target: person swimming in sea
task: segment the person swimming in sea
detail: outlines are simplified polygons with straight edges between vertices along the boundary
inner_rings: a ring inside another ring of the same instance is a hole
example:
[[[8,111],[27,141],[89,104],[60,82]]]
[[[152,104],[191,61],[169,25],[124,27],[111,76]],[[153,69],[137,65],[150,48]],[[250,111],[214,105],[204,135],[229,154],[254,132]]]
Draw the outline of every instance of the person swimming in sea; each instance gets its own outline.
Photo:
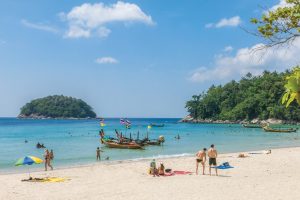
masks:
[[[175,136],[175,139],[179,140],[180,139],[180,135],[178,134],[179,135]]]

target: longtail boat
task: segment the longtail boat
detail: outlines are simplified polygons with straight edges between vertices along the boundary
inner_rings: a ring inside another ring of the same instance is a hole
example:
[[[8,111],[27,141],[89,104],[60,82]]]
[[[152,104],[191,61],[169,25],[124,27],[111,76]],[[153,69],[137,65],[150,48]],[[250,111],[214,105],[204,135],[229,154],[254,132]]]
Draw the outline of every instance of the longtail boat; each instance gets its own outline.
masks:
[[[150,126],[155,127],[164,127],[164,124],[159,124],[151,123]]]
[[[269,132],[284,133],[288,133],[295,132],[298,130],[293,128],[279,129],[275,129],[268,126],[264,126],[263,128],[265,132]]]
[[[262,126],[258,124],[243,124],[243,127],[246,128],[262,128]]]
[[[142,146],[137,144],[133,142],[127,143],[116,142],[110,141],[105,141],[102,137],[101,139],[101,143],[102,143],[108,147],[111,148],[127,149],[143,149],[143,147]]]
[[[104,135],[104,131],[102,130],[101,129],[100,134],[101,140],[100,138],[101,143],[105,145],[110,148],[130,149],[142,149],[144,148],[140,145],[134,142],[129,141],[129,143],[127,140],[123,140],[122,138],[119,140]]]
[[[162,144],[163,143],[159,140],[154,139],[152,140],[148,139],[143,143],[146,145],[157,145],[158,146]]]

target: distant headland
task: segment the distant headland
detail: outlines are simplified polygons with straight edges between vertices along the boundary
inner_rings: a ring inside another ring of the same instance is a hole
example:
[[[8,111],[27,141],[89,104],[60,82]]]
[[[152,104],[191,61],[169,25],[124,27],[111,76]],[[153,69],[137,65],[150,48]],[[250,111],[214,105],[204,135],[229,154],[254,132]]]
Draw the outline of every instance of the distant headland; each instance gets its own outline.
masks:
[[[60,95],[52,95],[54,96],[49,96],[42,98],[35,99],[30,102],[25,104],[21,109],[20,113],[17,118],[45,119],[81,119],[96,118],[96,114],[93,110],[92,107],[82,100],[71,97]]]
[[[249,73],[243,77],[238,81],[231,81],[223,85],[212,85],[208,90],[197,95],[192,96],[191,100],[187,101],[186,106],[189,115],[180,121],[182,122],[193,123],[259,123],[298,124],[300,121],[300,107],[296,102],[292,102],[288,108],[280,102],[285,91],[286,77],[291,72],[287,71],[281,73],[264,71],[262,75],[254,76]]]

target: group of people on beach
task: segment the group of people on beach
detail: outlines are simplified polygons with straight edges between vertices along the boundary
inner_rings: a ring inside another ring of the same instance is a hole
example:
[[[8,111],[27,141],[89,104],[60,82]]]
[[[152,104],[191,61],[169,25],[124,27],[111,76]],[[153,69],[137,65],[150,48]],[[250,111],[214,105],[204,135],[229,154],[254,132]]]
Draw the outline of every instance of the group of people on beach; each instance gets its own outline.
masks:
[[[157,176],[161,176],[165,175],[165,167],[163,163],[162,162],[160,163],[158,169],[156,166],[156,162],[154,158],[150,164],[149,174],[153,175],[153,177]]]
[[[212,144],[208,150],[205,148],[203,148],[203,150],[198,151],[196,155],[196,174],[198,175],[199,162],[202,166],[202,174],[205,175],[205,165],[208,155],[209,169],[209,173],[211,176],[211,168],[215,168],[216,177],[217,175],[218,177],[217,164],[217,159],[218,153],[216,149],[214,144]],[[153,175],[154,177],[157,176],[161,176],[165,175],[165,171],[166,171],[169,169],[165,170],[165,167],[163,163],[160,163],[159,167],[156,166],[156,163],[154,158],[150,164],[149,174]]]
[[[50,153],[48,149],[45,149],[44,157],[45,165],[45,171],[49,170],[46,168],[50,167],[51,169],[52,170],[53,170],[53,166],[51,164],[52,160],[53,162],[54,157],[54,153],[52,149],[51,149]]]
[[[212,144],[209,149],[208,152],[206,148],[204,148],[198,152],[197,151],[196,158],[196,173],[198,176],[198,170],[199,162],[202,166],[202,174],[205,175],[205,165],[208,155],[209,161],[209,173],[211,176],[211,171],[212,165],[215,169],[216,174],[218,177],[217,164],[217,158],[218,154],[214,144]]]

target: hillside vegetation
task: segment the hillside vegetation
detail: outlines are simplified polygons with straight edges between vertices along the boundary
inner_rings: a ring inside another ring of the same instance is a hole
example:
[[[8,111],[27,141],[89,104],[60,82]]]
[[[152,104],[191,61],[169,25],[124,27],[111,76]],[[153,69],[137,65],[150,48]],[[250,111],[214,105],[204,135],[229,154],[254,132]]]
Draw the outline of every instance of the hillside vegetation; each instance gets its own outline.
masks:
[[[19,117],[27,118],[95,118],[96,114],[89,105],[82,100],[71,97],[60,95],[53,95],[55,96],[50,96],[33,100],[22,107]]]
[[[238,82],[232,81],[222,86],[211,86],[206,93],[205,91],[199,95],[195,95],[186,103],[186,107],[192,118],[197,119],[228,120],[250,120],[258,118],[262,120],[272,118],[291,121],[300,121],[300,107],[294,102],[287,108],[281,104],[281,99],[285,91],[284,85],[285,83],[285,76],[289,73],[287,72],[281,73],[265,71],[261,76],[253,76],[249,73]]]

